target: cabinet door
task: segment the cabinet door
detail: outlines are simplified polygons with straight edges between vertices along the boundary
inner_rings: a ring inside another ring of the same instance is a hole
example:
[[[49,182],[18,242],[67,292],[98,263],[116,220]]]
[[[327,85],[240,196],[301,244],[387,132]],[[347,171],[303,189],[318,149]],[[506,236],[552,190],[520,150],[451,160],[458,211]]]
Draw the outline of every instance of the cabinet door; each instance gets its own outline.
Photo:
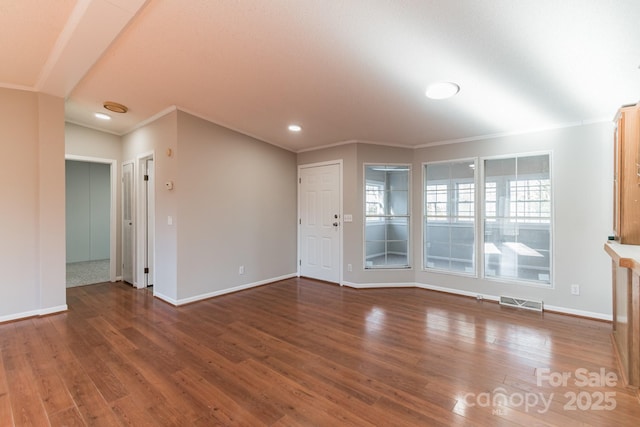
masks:
[[[617,136],[617,186],[616,203],[618,210],[616,214],[618,223],[617,232],[621,244],[640,245],[640,188],[638,180],[636,157],[639,149],[640,135],[640,117],[637,105],[622,108],[618,119]]]
[[[615,238],[618,240],[620,239],[620,213],[621,209],[620,204],[620,154],[621,156],[620,150],[621,146],[620,141],[620,133],[622,128],[623,118],[623,112],[620,112],[614,131],[613,146],[614,151],[613,155],[614,161],[613,192],[613,230]]]

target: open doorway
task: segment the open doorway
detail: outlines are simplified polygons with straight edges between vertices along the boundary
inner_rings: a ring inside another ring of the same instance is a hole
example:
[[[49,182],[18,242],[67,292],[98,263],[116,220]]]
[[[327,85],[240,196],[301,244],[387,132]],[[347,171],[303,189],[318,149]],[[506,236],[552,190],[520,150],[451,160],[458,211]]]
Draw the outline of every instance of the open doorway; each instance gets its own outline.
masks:
[[[91,158],[67,155],[65,165],[66,189],[66,286],[71,287],[110,281],[115,281],[115,181],[115,160]]]

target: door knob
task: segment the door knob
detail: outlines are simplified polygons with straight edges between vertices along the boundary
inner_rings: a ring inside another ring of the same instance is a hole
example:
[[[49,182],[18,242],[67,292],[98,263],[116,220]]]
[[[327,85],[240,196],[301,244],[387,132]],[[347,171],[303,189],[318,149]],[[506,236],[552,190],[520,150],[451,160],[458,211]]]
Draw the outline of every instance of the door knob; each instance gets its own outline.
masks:
[[[334,222],[333,225],[335,227],[336,227],[340,224],[338,222]]]

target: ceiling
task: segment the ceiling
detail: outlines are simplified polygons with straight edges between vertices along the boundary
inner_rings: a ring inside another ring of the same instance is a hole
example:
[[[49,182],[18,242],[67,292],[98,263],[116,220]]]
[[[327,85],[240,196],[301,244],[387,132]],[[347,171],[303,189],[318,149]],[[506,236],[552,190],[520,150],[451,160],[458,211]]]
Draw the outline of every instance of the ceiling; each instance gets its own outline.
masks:
[[[179,0],[0,0],[0,87],[38,91],[66,98],[67,121],[122,135],[175,108],[295,152],[350,141],[359,141],[413,147],[613,119],[617,107],[640,100],[640,2],[636,0],[346,0]],[[430,100],[423,95],[428,84],[441,80],[457,82],[461,89],[458,95],[448,100]],[[98,121],[92,113],[103,110],[103,101],[115,101],[129,106],[128,114],[111,113],[111,122]],[[292,134],[286,127],[293,122],[303,126],[302,132]]]

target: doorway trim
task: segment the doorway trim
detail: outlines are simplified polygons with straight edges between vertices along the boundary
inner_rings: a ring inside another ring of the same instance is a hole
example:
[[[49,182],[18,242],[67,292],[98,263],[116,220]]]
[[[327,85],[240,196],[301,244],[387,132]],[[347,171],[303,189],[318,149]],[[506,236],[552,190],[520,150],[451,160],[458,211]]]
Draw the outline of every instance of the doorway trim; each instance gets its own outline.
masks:
[[[146,198],[146,184],[144,178],[147,160],[154,160],[154,177],[155,175],[155,151],[137,154],[134,169],[135,181],[135,219],[134,224],[137,226],[134,232],[135,236],[134,263],[134,286],[139,289],[146,288],[147,286],[145,274],[145,262],[147,258],[147,252],[148,208]],[[151,216],[155,218],[155,206],[150,206]],[[148,273],[155,277],[155,271]],[[155,194],[155,187],[150,190]],[[152,254],[155,258],[155,247]]]
[[[338,165],[339,172],[338,177],[339,182],[338,185],[339,215],[340,225],[338,235],[339,241],[338,248],[339,246],[338,267],[339,271],[338,276],[338,283],[343,287],[343,262],[344,250],[343,246],[344,242],[343,235],[344,226],[343,213],[343,159],[334,160],[298,165],[298,185],[297,196],[298,202],[297,213],[299,223],[297,229],[297,258],[296,262],[297,272],[297,276],[301,277],[301,267],[300,263],[302,254],[301,252],[302,238],[300,221],[302,213],[302,209],[301,202],[302,202],[300,181],[301,177],[301,173],[303,169],[334,165]]]
[[[114,159],[92,157],[69,154],[65,154],[65,160],[78,161],[91,163],[110,164],[110,266],[109,271],[110,281],[113,282],[119,280],[116,276],[117,240],[117,197],[118,161]]]

